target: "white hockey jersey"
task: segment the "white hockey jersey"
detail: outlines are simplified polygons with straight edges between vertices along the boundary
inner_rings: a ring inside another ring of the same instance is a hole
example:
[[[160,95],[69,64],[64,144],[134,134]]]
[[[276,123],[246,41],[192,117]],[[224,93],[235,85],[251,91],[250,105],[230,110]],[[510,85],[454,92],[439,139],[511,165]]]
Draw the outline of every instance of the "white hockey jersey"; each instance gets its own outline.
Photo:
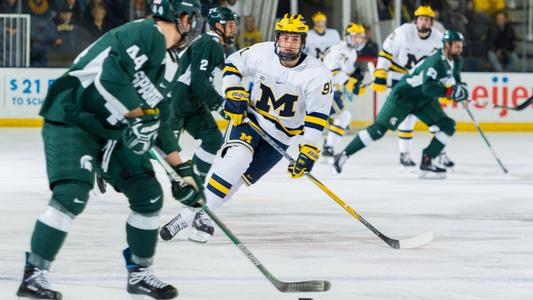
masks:
[[[380,51],[377,64],[376,69],[390,70],[390,78],[394,80],[398,80],[420,61],[431,54],[435,50],[443,47],[443,34],[433,27],[430,34],[426,39],[419,38],[415,23],[406,23],[395,29],[385,40],[383,44],[382,51]]]
[[[334,29],[326,29],[326,31],[322,34],[317,33],[315,30],[310,30],[307,35],[305,48],[304,49],[304,53],[319,59],[322,60],[327,50],[332,46],[340,42],[341,39],[339,33]]]
[[[247,111],[257,120],[258,125],[272,137],[285,145],[289,145],[293,137],[303,134],[303,144],[309,144],[317,146],[323,130],[326,125],[333,99],[331,77],[331,73],[318,59],[308,56],[295,67],[289,68],[282,66],[279,58],[275,53],[274,42],[263,42],[241,50],[231,55],[227,58],[223,76],[223,90],[225,91],[229,88],[242,87],[242,79],[246,77],[253,77],[253,86],[250,96],[250,106]]]
[[[355,48],[349,46],[346,41],[341,41],[341,42],[331,47],[327,52],[324,58],[323,62],[326,66],[333,74],[333,82],[337,89],[341,90],[344,84],[349,78],[351,74],[355,71],[355,63],[357,59],[357,53]]]

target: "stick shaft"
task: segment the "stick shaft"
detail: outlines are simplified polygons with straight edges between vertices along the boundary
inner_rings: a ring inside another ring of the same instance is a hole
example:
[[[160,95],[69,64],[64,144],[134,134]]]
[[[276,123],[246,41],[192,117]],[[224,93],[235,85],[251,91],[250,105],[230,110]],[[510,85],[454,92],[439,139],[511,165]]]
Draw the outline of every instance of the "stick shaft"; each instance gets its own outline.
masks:
[[[503,164],[497,155],[492,147],[492,146],[482,130],[478,122],[475,118],[473,114],[465,102],[462,102],[462,104],[477,130],[488,147],[493,156],[503,171],[504,173],[508,173],[508,170]]]

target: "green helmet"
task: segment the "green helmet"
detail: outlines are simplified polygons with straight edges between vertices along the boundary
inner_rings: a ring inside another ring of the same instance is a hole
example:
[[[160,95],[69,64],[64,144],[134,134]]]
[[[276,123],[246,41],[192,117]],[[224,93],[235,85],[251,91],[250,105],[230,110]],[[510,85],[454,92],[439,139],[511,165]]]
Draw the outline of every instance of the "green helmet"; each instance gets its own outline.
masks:
[[[446,30],[443,36],[443,42],[446,43],[450,43],[454,41],[460,41],[464,42],[464,37],[460,32],[450,29],[448,30]]]
[[[210,9],[208,13],[207,18],[209,25],[213,28],[217,22],[224,24],[228,21],[232,20],[237,21],[237,16],[235,12],[234,12],[230,9],[226,7],[215,7]]]
[[[174,47],[178,48],[183,48],[190,44],[201,32],[202,25],[203,25],[200,13],[200,3],[196,0],[152,0],[151,7],[154,18],[157,18],[165,21],[174,23],[179,33],[181,34],[182,38],[181,42]],[[186,29],[180,18],[183,14],[187,14],[189,17],[190,28]]]
[[[200,5],[198,0],[152,0],[151,7],[152,12],[154,18],[158,18],[170,22],[174,22],[183,14],[187,14],[191,16],[195,15],[200,13]]]
[[[237,22],[238,18],[235,12],[230,9],[226,7],[214,7],[209,10],[207,18],[209,24],[211,29],[217,34],[221,37],[226,45],[230,45],[234,43],[236,36],[237,31],[228,34],[227,30],[226,25],[228,21],[233,21]],[[220,23],[224,29],[222,30],[216,27],[216,23]]]

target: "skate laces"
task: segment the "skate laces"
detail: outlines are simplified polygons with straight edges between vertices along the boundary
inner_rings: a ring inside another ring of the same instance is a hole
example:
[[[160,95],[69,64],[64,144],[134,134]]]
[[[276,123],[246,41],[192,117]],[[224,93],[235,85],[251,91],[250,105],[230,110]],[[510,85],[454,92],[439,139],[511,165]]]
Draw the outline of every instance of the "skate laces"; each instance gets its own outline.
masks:
[[[164,287],[168,285],[167,284],[158,279],[153,273],[152,269],[150,268],[142,268],[142,271],[134,272],[131,273],[131,278],[129,279],[129,283],[133,285],[134,285],[142,281],[151,286],[159,289]]]
[[[188,226],[181,216],[180,214],[179,216],[178,216],[170,221],[165,227],[169,229],[175,233],[182,229],[186,228]]]
[[[48,274],[48,270],[41,270],[37,268],[36,268],[32,275],[26,280],[28,282],[32,281],[34,283],[45,289],[49,289],[49,283],[47,279]]]

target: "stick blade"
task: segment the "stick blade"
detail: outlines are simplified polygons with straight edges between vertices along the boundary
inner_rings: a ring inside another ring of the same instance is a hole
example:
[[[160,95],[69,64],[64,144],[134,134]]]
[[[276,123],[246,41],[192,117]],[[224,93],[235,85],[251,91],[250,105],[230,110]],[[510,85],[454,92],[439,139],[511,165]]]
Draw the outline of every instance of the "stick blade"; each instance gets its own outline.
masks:
[[[415,237],[403,240],[399,240],[399,249],[404,249],[417,248],[421,247],[430,243],[433,239],[434,238],[433,233],[429,232],[425,233]]]
[[[311,280],[313,281],[291,282],[279,282],[275,285],[277,289],[281,292],[286,293],[311,292],[324,292],[328,291],[331,287],[331,283],[329,281],[317,280]]]

